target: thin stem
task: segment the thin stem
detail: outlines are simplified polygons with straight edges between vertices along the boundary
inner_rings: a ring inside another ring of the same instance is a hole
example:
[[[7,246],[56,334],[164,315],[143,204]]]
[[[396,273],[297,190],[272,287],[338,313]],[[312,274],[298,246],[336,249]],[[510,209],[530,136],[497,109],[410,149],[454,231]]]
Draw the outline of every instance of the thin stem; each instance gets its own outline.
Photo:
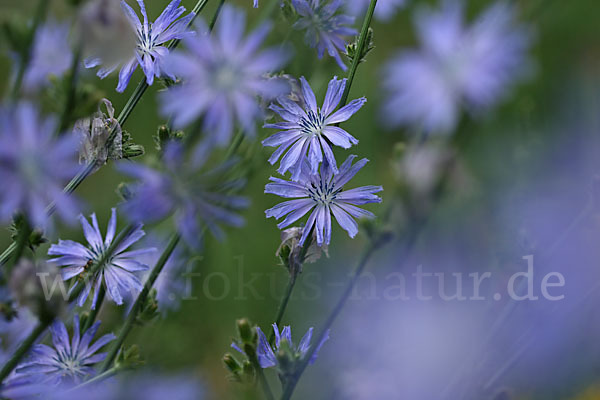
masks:
[[[84,326],[82,332],[86,331],[92,326],[96,319],[102,306],[105,297],[106,291],[105,285],[101,284],[99,290],[96,302],[96,306],[90,310],[90,312],[87,318]]]
[[[302,374],[306,368],[317,349],[318,345],[326,335],[329,329],[343,308],[352,293],[357,282],[372,256],[375,252],[385,242],[378,240],[374,240],[369,242],[362,255],[342,295],[320,330],[318,334],[312,342],[306,354],[293,375],[284,387],[284,391],[281,399],[286,400],[290,399],[297,384]]]
[[[12,98],[13,102],[16,101],[19,95],[22,84],[27,67],[30,61],[36,33],[37,29],[44,19],[48,8],[50,0],[39,0],[31,29],[28,31],[25,43],[24,49],[21,55],[21,61],[12,90]]]
[[[4,265],[10,258],[13,253],[16,249],[17,248],[17,244],[16,242],[12,242],[9,246],[0,256],[0,265]]]
[[[113,342],[105,360],[100,369],[103,372],[108,371],[111,367],[114,360],[119,350],[130,332],[141,309],[154,283],[158,277],[169,258],[175,249],[180,240],[180,235],[176,232],[171,238],[167,246],[149,276],[128,315],[127,319],[121,329],[116,341]]]
[[[208,2],[208,0],[199,0],[194,7],[191,12],[195,14],[194,15],[190,21],[188,25],[188,28],[192,26],[195,20],[200,13],[204,8]],[[181,40],[182,39],[175,39],[170,42],[168,46],[168,50],[170,51],[176,48],[179,44]]]
[[[213,30],[219,15],[224,4],[225,0],[220,0],[220,2],[209,24],[209,32],[213,32],[211,31]]]
[[[251,354],[250,361],[254,367],[257,374],[258,381],[259,381],[263,389],[265,396],[268,400],[275,400],[271,389],[258,360],[256,354]]]
[[[0,371],[0,385],[4,380],[12,371],[26,354],[39,337],[52,322],[52,319],[49,318],[39,321],[35,328],[26,339],[22,342],[14,353]],[[130,225],[121,231],[113,241],[106,252],[96,261],[89,271],[89,276],[94,276],[99,270],[113,254],[118,245],[135,229],[135,225]],[[86,284],[80,284],[71,292],[68,299],[68,303],[71,303],[77,299],[84,288]]]
[[[281,300],[280,304],[278,308],[277,315],[275,319],[275,325],[279,326],[285,312],[290,299],[297,280],[290,275],[290,278],[286,287],[285,293]],[[269,337],[269,343],[272,345],[274,341],[275,337],[274,331],[272,331]]]
[[[351,86],[359,64],[361,60],[361,56],[365,47],[367,40],[368,32],[370,25],[377,1],[378,0],[371,0],[367,13],[364,19],[359,38],[358,47],[347,77],[347,83],[340,102],[340,108],[346,105],[348,98]]]

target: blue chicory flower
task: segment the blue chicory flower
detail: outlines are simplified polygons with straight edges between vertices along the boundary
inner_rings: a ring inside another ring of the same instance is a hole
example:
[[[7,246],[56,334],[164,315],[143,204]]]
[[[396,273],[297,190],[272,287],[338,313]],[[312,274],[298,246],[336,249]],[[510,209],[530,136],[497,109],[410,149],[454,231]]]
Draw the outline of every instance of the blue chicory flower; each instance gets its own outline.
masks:
[[[528,63],[526,53],[532,40],[528,29],[514,22],[514,8],[503,2],[490,6],[471,26],[463,26],[463,5],[461,1],[444,1],[441,11],[423,10],[416,15],[417,32],[422,46],[420,50],[405,51],[388,63],[382,88],[389,94],[383,110],[382,118],[390,125],[408,125],[434,133],[450,133],[456,127],[461,106],[465,105],[469,111],[477,111],[488,108],[505,95],[513,82],[524,75]]]
[[[160,171],[139,164],[123,163],[118,167],[120,171],[139,180],[133,189],[133,196],[122,205],[129,218],[136,221],[158,221],[170,215],[174,215],[177,228],[188,245],[195,248],[200,246],[204,227],[208,228],[214,236],[220,239],[225,236],[218,224],[224,224],[237,227],[243,225],[244,221],[235,211],[247,207],[248,202],[246,198],[230,194],[245,186],[245,180],[241,179],[228,180],[223,178],[224,174],[233,166],[233,162],[227,162],[211,170],[202,169],[206,157],[198,157],[197,162],[189,162],[184,156],[184,149],[181,143],[172,142],[166,148],[163,155],[165,170]]]
[[[37,29],[35,35],[29,63],[23,79],[23,86],[29,91],[43,87],[47,85],[49,76],[55,76],[60,77],[71,67],[73,54],[72,53],[69,41],[69,26],[65,23],[59,23],[53,20],[50,20]]]
[[[142,285],[135,273],[147,270],[149,266],[137,260],[140,256],[157,251],[155,248],[147,248],[125,251],[145,235],[140,223],[128,234],[114,250],[114,252],[99,269],[89,282],[84,282],[85,287],[77,299],[77,305],[83,306],[93,286],[94,294],[92,305],[93,310],[96,306],[100,286],[104,283],[107,292],[112,300],[117,304],[123,304],[123,299],[131,292],[136,293],[142,290]],[[53,244],[47,254],[58,257],[49,260],[50,263],[61,267],[62,276],[65,281],[80,275],[101,258],[110,247],[115,237],[116,231],[116,211],[113,207],[104,240],[102,237],[95,214],[91,215],[92,226],[83,215],[79,217],[88,246],[69,240],[59,240],[59,244]],[[81,283],[77,280],[71,290]]]
[[[164,68],[164,61],[169,52],[168,48],[163,44],[174,39],[180,39],[194,34],[188,28],[195,14],[191,13],[182,18],[178,19],[185,11],[185,7],[179,7],[180,0],[172,0],[162,13],[153,23],[149,23],[145,5],[143,0],[137,0],[143,16],[143,24],[132,8],[123,0],[120,5],[137,35],[137,44],[134,56],[124,63],[119,72],[119,82],[117,88],[117,92],[123,92],[127,86],[135,69],[140,65],[146,77],[146,84],[152,85],[155,77],[166,76],[174,80],[176,78]],[[121,64],[103,66],[96,74],[103,79],[116,69]],[[102,64],[102,60],[98,58],[85,59],[85,68],[92,68]]]
[[[357,31],[344,25],[354,24],[354,18],[346,15],[336,15],[336,13],[343,3],[343,0],[292,0],[292,4],[296,11],[300,17],[293,27],[299,30],[306,30],[305,39],[310,46],[317,49],[318,57],[322,58],[326,50],[331,57],[334,57],[337,63],[344,71],[347,67],[342,60],[339,51],[345,52],[346,42],[343,37],[356,35]]]
[[[279,219],[285,216],[284,220],[277,225],[280,230],[290,225],[312,210],[307,222],[304,227],[299,244],[302,245],[314,227],[318,246],[329,244],[331,237],[331,213],[340,225],[352,238],[358,233],[358,226],[354,218],[373,218],[374,214],[356,206],[371,203],[381,203],[381,198],[374,194],[383,190],[382,186],[365,186],[344,191],[344,187],[369,160],[364,159],[352,164],[356,156],[350,155],[335,174],[325,159],[321,166],[320,173],[312,174],[306,161],[298,182],[288,181],[274,177],[270,178],[271,182],[265,186],[265,193],[270,193],[286,198],[294,198],[265,211],[267,217],[273,217]]]
[[[77,213],[77,202],[63,191],[64,184],[78,172],[80,167],[77,161],[78,139],[69,133],[55,139],[56,123],[54,118],[42,118],[32,103],[24,103],[0,108],[0,180],[2,187],[0,194],[0,221],[9,221],[15,213],[24,213],[32,225],[43,227],[47,221],[46,207],[53,202],[57,213],[68,223]]]
[[[211,36],[203,23],[199,22],[198,35],[183,40],[187,50],[176,51],[167,58],[167,69],[174,75],[182,79],[183,83],[171,87],[161,95],[162,113],[173,118],[173,123],[176,128],[182,128],[202,117],[202,127],[210,143],[219,146],[224,146],[229,143],[236,119],[246,134],[254,135],[256,120],[263,115],[256,96],[272,99],[286,92],[289,88],[283,81],[266,78],[266,74],[281,69],[287,58],[287,52],[277,46],[259,52],[260,46],[270,29],[269,24],[264,24],[251,33],[247,38],[243,37],[245,26],[245,16],[243,12],[226,5],[216,26],[216,35]]]
[[[73,321],[73,331],[71,341],[63,321],[57,320],[51,325],[50,330],[52,337],[53,347],[42,344],[37,344],[32,347],[27,360],[19,365],[16,370],[20,376],[29,378],[34,382],[61,385],[77,384],[83,381],[85,377],[95,375],[93,365],[105,359],[107,353],[97,353],[101,348],[116,338],[112,333],[106,334],[93,343],[91,343],[100,325],[100,321],[96,321],[86,332],[80,332],[80,325],[79,316],[75,315]]]
[[[346,85],[346,79],[338,80],[336,76],[330,81],[323,105],[320,109],[317,105],[315,95],[304,77],[300,77],[305,110],[296,103],[284,96],[279,96],[278,101],[281,106],[271,105],[270,109],[279,114],[285,121],[272,124],[267,124],[263,127],[281,130],[261,143],[265,146],[279,147],[268,160],[273,165],[287,149],[288,150],[281,160],[278,172],[282,174],[291,169],[292,174],[292,180],[297,181],[300,177],[303,164],[307,154],[312,173],[316,173],[319,165],[323,160],[323,152],[334,173],[339,171],[331,148],[332,144],[346,149],[359,142],[353,136],[336,125],[347,120],[362,107],[366,101],[364,97],[353,100],[348,104],[334,112],[340,101]]]
[[[258,336],[257,356],[261,367],[266,368],[275,367],[278,363],[275,354],[279,349],[283,341],[287,341],[289,345],[300,357],[304,357],[310,347],[313,331],[312,326],[301,339],[297,346],[294,346],[291,336],[291,327],[286,325],[280,333],[277,324],[273,323],[273,328],[275,335],[275,347],[273,348],[269,343],[265,335],[259,327],[256,328]],[[313,354],[309,362],[311,365],[315,362],[318,356],[319,351],[323,345],[329,338],[329,330],[327,330],[325,335],[321,341],[317,344],[316,350]]]

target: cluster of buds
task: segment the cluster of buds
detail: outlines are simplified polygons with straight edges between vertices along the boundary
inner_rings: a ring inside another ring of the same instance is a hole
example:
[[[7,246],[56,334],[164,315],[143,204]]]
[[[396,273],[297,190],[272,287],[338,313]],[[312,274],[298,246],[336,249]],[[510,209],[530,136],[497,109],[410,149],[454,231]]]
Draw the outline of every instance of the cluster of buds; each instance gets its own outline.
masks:
[[[238,339],[233,341],[232,347],[241,353],[246,355],[246,359],[240,362],[231,353],[226,353],[223,358],[223,362],[230,373],[230,379],[242,383],[251,383],[255,381],[256,377],[256,373],[255,368],[260,368],[257,355],[258,336],[256,330],[250,323],[248,319],[243,318],[236,321],[238,335]]]

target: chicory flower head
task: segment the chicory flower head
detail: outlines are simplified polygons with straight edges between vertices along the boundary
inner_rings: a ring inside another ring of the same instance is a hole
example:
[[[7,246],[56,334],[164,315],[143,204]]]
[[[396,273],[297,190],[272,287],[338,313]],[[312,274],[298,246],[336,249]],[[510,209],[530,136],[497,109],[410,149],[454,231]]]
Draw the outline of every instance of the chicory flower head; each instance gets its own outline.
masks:
[[[490,107],[505,95],[515,80],[522,77],[527,68],[527,53],[532,39],[528,29],[515,23],[514,8],[503,2],[490,6],[470,27],[463,24],[463,7],[461,1],[444,1],[441,11],[422,10],[416,16],[417,33],[421,43],[421,50],[405,51],[387,64],[383,89],[388,92],[388,98],[383,110],[383,119],[391,125],[409,125],[435,133],[449,133],[456,127],[461,106],[466,105],[468,110],[478,111]]]
[[[219,225],[242,226],[245,220],[235,212],[244,208],[248,205],[248,199],[231,194],[245,186],[245,179],[224,179],[224,174],[233,166],[234,162],[227,162],[211,170],[203,170],[204,157],[199,157],[197,162],[190,162],[184,155],[184,149],[181,143],[172,142],[166,148],[163,155],[164,170],[160,171],[140,164],[124,163],[119,166],[120,171],[139,180],[134,186],[132,197],[122,205],[130,219],[138,221],[157,221],[173,214],[178,230],[188,245],[196,248],[200,246],[203,233],[203,227],[207,227],[213,235],[220,239],[225,236]]]
[[[60,77],[71,67],[73,54],[72,53],[69,41],[69,26],[65,23],[59,23],[53,20],[50,20],[36,30],[31,56],[23,81],[24,88],[31,91],[47,85],[49,76],[55,76]]]
[[[374,214],[356,206],[371,203],[381,203],[381,198],[374,194],[383,190],[382,186],[365,186],[344,191],[344,187],[369,160],[364,159],[352,164],[356,156],[350,155],[340,167],[338,173],[333,172],[326,159],[321,166],[320,173],[312,174],[308,162],[305,162],[298,182],[288,181],[274,177],[270,178],[271,182],[265,186],[265,193],[270,193],[286,198],[294,198],[265,211],[267,217],[273,217],[279,219],[285,216],[284,220],[277,225],[281,230],[299,219],[312,210],[304,227],[300,242],[301,246],[314,228],[318,245],[329,244],[331,237],[331,213],[340,225],[353,238],[358,232],[358,225],[354,218],[373,218]]]
[[[32,225],[43,227],[47,221],[46,207],[53,202],[57,212],[68,223],[77,213],[77,202],[63,191],[64,184],[77,173],[80,168],[77,161],[78,138],[70,134],[63,135],[59,138],[55,138],[56,122],[53,118],[42,118],[35,106],[30,103],[21,103],[14,106],[0,107],[0,180],[2,187],[0,194],[0,221],[8,222],[15,213],[25,213]]]
[[[299,358],[303,358],[308,351],[310,346],[313,332],[313,328],[311,327],[296,346],[292,342],[290,326],[286,326],[280,331],[277,324],[273,323],[273,328],[275,335],[275,344],[274,349],[269,343],[265,335],[259,327],[256,328],[258,339],[257,355],[261,368],[268,368],[277,366],[278,362],[275,354],[281,347],[284,340]],[[329,329],[318,344],[316,349],[308,363],[313,364],[316,360],[320,349],[329,338]]]
[[[79,316],[75,314],[73,322],[73,330],[71,340],[63,321],[57,320],[53,323],[50,329],[52,336],[53,347],[42,344],[35,344],[31,350],[28,360],[18,366],[16,370],[20,376],[31,378],[35,382],[62,385],[79,384],[86,377],[95,374],[93,365],[105,359],[107,353],[97,353],[101,348],[116,338],[113,334],[105,334],[92,344],[92,341],[100,325],[100,321],[95,322],[86,332],[80,332],[80,325]]]
[[[148,248],[125,251],[145,235],[141,224],[134,228],[116,247],[113,252],[99,268],[89,283],[76,281],[71,290],[80,284],[86,285],[77,299],[78,306],[83,306],[93,286],[94,294],[92,305],[92,309],[96,307],[100,286],[104,283],[107,293],[116,304],[123,305],[123,298],[128,296],[131,292],[136,293],[142,290],[142,285],[135,273],[147,270],[149,266],[137,260],[144,254],[155,252],[156,248]],[[116,211],[113,207],[104,240],[102,237],[95,214],[91,215],[92,226],[83,215],[79,217],[88,246],[69,240],[59,240],[59,244],[53,244],[47,254],[58,257],[49,260],[50,263],[61,267],[62,276],[65,281],[84,273],[104,256],[111,246],[116,234]]]
[[[349,16],[336,14],[337,10],[343,5],[343,0],[292,0],[292,4],[299,16],[298,20],[293,27],[299,30],[306,30],[305,39],[308,45],[317,49],[318,57],[322,58],[325,52],[335,59],[337,63],[344,71],[347,67],[342,60],[339,51],[345,52],[346,41],[343,37],[353,36],[357,34],[356,30],[346,26],[354,23],[354,18]]]
[[[287,153],[282,158],[278,172],[282,174],[291,169],[292,174],[292,180],[296,181],[300,178],[302,167],[307,156],[313,175],[317,172],[319,165],[324,160],[323,153],[334,173],[338,172],[336,161],[331,148],[332,144],[346,149],[359,142],[354,137],[344,130],[335,125],[339,123],[346,121],[363,106],[366,101],[364,97],[353,100],[348,104],[334,112],[340,101],[346,85],[346,79],[339,80],[335,76],[329,83],[327,93],[322,107],[318,107],[314,93],[305,78],[300,77],[305,109],[285,96],[279,96],[278,101],[281,106],[271,105],[270,109],[279,114],[285,121],[263,126],[281,130],[261,143],[265,146],[279,147],[268,160],[273,165],[287,149]]]
[[[263,115],[256,97],[272,99],[286,92],[289,88],[282,80],[267,79],[266,74],[281,69],[287,58],[287,52],[278,47],[258,50],[270,30],[269,24],[262,25],[244,39],[245,17],[243,12],[232,7],[224,6],[217,24],[215,35],[211,35],[200,20],[197,36],[184,39],[186,50],[175,51],[167,58],[167,68],[170,73],[182,79],[182,84],[170,87],[161,97],[163,115],[172,116],[175,128],[182,128],[202,117],[202,127],[210,142],[219,146],[224,146],[229,143],[234,127],[236,120],[247,135],[253,135],[255,131],[255,121]]]
[[[155,77],[166,76],[174,80],[176,78],[164,69],[164,61],[169,52],[168,48],[163,44],[174,39],[181,39],[194,33],[187,28],[195,14],[191,13],[182,18],[178,19],[185,11],[185,7],[179,7],[180,0],[172,0],[162,13],[153,23],[149,23],[145,5],[143,0],[137,0],[143,17],[143,24],[136,13],[126,2],[122,0],[120,5],[136,33],[137,37],[137,44],[135,52],[129,60],[124,63],[119,72],[119,82],[117,88],[117,92],[123,92],[127,86],[135,69],[140,65],[146,77],[146,84],[152,85]],[[113,65],[105,65],[97,71],[97,75],[103,79],[116,69],[121,63]],[[100,58],[90,58],[85,60],[85,68],[92,68],[104,63]]]

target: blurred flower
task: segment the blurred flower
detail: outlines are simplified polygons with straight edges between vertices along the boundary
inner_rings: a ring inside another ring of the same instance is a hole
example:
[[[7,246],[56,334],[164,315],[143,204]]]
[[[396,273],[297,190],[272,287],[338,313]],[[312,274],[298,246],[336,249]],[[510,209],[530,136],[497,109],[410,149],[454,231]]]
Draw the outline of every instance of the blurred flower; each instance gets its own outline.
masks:
[[[269,178],[273,183],[266,184],[265,193],[270,193],[287,198],[297,198],[279,204],[272,208],[265,211],[267,217],[286,218],[276,226],[281,229],[287,227],[313,209],[304,227],[300,243],[302,245],[314,227],[318,245],[329,244],[331,237],[331,212],[343,229],[353,238],[358,231],[358,225],[354,219],[363,217],[374,218],[374,214],[355,206],[370,203],[381,203],[381,198],[374,194],[383,190],[382,186],[365,186],[349,190],[343,190],[344,185],[367,163],[368,159],[363,159],[352,165],[355,155],[351,155],[344,162],[337,173],[333,172],[326,160],[321,167],[320,174],[311,174],[308,162],[305,162],[299,182],[287,181],[273,177]]]
[[[61,77],[71,66],[73,56],[68,38],[69,34],[69,26],[65,23],[61,23],[51,20],[39,27],[36,31],[30,60],[24,77],[23,84],[26,89],[31,90],[44,86],[49,83],[48,78],[51,75]]]
[[[185,7],[178,7],[181,0],[173,0],[153,23],[149,25],[148,18],[143,0],[138,0],[143,18],[143,25],[135,12],[125,1],[121,1],[121,5],[132,26],[137,32],[137,46],[134,56],[127,61],[120,69],[117,91],[122,93],[127,86],[134,71],[140,65],[146,77],[146,84],[152,85],[155,77],[166,75],[170,78],[175,79],[169,72],[164,69],[164,59],[169,53],[168,49],[163,44],[173,39],[181,39],[193,33],[188,30],[188,26],[195,14],[191,13],[181,19],[177,20],[185,11]],[[104,78],[118,67],[120,63],[101,67],[97,74],[100,78]],[[104,63],[99,57],[85,60],[85,68],[92,68]]]
[[[248,203],[246,198],[230,194],[245,186],[245,180],[241,179],[227,180],[223,175],[233,166],[234,162],[228,162],[206,172],[202,168],[207,157],[199,157],[196,163],[185,160],[183,144],[172,142],[165,149],[163,157],[165,171],[160,171],[139,164],[127,163],[120,164],[119,169],[124,173],[139,180],[134,189],[133,197],[122,206],[132,220],[157,221],[173,214],[179,231],[188,245],[194,247],[200,247],[204,225],[218,238],[224,238],[224,233],[218,224],[226,224],[232,226],[241,226],[245,221],[235,211],[246,207]]]
[[[354,36],[358,32],[354,29],[343,25],[349,25],[354,23],[354,18],[346,15],[335,15],[337,10],[342,6],[343,0],[292,0],[292,4],[300,17],[293,27],[299,30],[306,30],[305,39],[310,46],[317,49],[318,57],[322,58],[326,49],[330,56],[334,57],[339,66],[344,70],[348,69],[340,56],[339,51],[345,52],[346,42],[342,36]]]
[[[294,346],[291,336],[291,327],[286,325],[280,333],[278,326],[274,322],[273,327],[275,335],[275,348],[271,347],[265,335],[259,327],[256,327],[258,338],[257,356],[261,367],[266,368],[277,366],[278,362],[277,356],[274,352],[279,352],[282,347],[283,343],[286,343],[292,351],[295,359],[302,359],[306,354],[310,347],[313,331],[312,326],[301,339],[297,346]],[[312,364],[316,361],[319,351],[322,346],[329,338],[329,331],[328,329],[322,340],[318,343],[315,351],[308,363]]]
[[[182,79],[183,84],[173,86],[161,95],[163,115],[173,116],[174,127],[183,128],[203,116],[202,127],[208,136],[208,141],[222,147],[229,143],[236,119],[247,134],[253,135],[255,131],[254,122],[262,115],[256,96],[274,98],[288,90],[285,82],[273,79],[267,79],[265,75],[282,67],[287,57],[286,52],[278,47],[270,48],[259,52],[259,48],[270,29],[269,24],[263,24],[244,39],[245,21],[245,13],[226,5],[221,12],[215,36],[211,36],[204,24],[200,22],[199,34],[184,41],[188,51],[176,51],[167,58],[167,68],[170,73]]]
[[[62,190],[64,183],[78,172],[79,167],[76,159],[77,139],[71,135],[64,135],[57,139],[53,137],[56,125],[54,118],[41,119],[36,108],[31,103],[21,103],[13,107],[0,107],[0,181],[3,187],[0,193],[0,221],[7,221],[17,212],[26,213],[30,223],[36,226],[44,226],[47,218],[46,206],[54,202],[58,214],[67,222],[76,215],[76,201]]]
[[[67,384],[77,384],[83,381],[85,377],[95,373],[93,365],[104,360],[106,353],[97,353],[99,349],[116,338],[113,334],[105,334],[92,344],[91,342],[99,327],[100,321],[95,322],[87,331],[80,333],[79,315],[74,315],[72,339],[71,341],[63,321],[55,320],[50,329],[54,348],[43,344],[37,344],[33,346],[27,360],[17,367],[17,372],[25,377],[30,377],[37,382],[46,382],[58,385]]]
[[[123,158],[122,143],[122,129],[118,122],[114,117],[114,108],[109,100],[103,99],[100,103],[105,105],[108,114],[104,114],[99,107],[98,112],[89,117],[76,121],[73,130],[75,135],[79,136],[81,143],[80,147],[79,160],[88,163],[95,162],[96,166],[96,170],[107,162],[108,159],[117,160]],[[111,143],[107,147],[107,142],[113,129],[115,133]]]
[[[488,8],[469,28],[463,25],[463,11],[462,2],[444,1],[442,11],[422,10],[415,18],[422,49],[403,52],[387,64],[383,86],[388,93],[388,100],[383,109],[383,117],[391,125],[411,125],[436,133],[449,133],[455,128],[462,103],[474,111],[488,108],[505,95],[513,82],[524,74],[531,37],[528,30],[514,22],[514,11],[508,4],[498,3]]]
[[[406,0],[379,0],[376,5],[374,14],[377,19],[383,22],[388,22],[395,16],[396,12],[406,5]],[[346,7],[349,13],[355,16],[360,15],[367,10],[371,0],[351,0],[346,2]]]
[[[265,146],[279,147],[268,160],[273,165],[288,148],[287,153],[282,158],[278,172],[283,174],[290,169],[292,173],[292,180],[297,181],[300,177],[305,158],[307,154],[312,174],[317,173],[319,165],[323,160],[323,152],[334,173],[338,173],[338,169],[330,144],[342,147],[346,149],[359,141],[335,124],[346,121],[363,106],[366,101],[364,97],[356,99],[333,113],[340,101],[346,85],[346,79],[339,80],[335,76],[329,83],[322,109],[317,107],[315,95],[304,77],[300,77],[306,112],[297,104],[286,97],[281,97],[277,100],[281,106],[271,105],[271,109],[279,114],[286,121],[273,124],[267,124],[263,127],[281,130],[261,143]]]
[[[254,8],[258,8],[258,0],[254,0],[253,2],[253,6]]]
[[[136,31],[119,5],[119,0],[93,0],[85,3],[78,14],[77,26],[86,58],[95,59],[100,59],[105,66],[117,65],[134,54],[136,47]]]
[[[85,287],[79,296],[77,302],[78,306],[83,306],[89,294],[93,283],[95,292],[91,309],[95,309],[100,286],[104,280],[106,290],[113,301],[119,305],[123,304],[123,299],[130,291],[136,293],[142,290],[142,285],[135,272],[148,270],[148,265],[136,260],[143,255],[157,250],[153,248],[125,251],[145,235],[141,224],[125,237],[91,279],[82,283]],[[116,211],[113,207],[104,241],[99,228],[95,213],[91,215],[92,225],[81,215],[79,217],[88,246],[69,240],[59,240],[59,244],[53,244],[48,251],[49,255],[58,257],[48,261],[52,264],[63,267],[61,271],[64,281],[68,280],[85,272],[92,266],[106,255],[115,237],[116,229]],[[71,292],[80,283],[78,279],[71,288]]]

